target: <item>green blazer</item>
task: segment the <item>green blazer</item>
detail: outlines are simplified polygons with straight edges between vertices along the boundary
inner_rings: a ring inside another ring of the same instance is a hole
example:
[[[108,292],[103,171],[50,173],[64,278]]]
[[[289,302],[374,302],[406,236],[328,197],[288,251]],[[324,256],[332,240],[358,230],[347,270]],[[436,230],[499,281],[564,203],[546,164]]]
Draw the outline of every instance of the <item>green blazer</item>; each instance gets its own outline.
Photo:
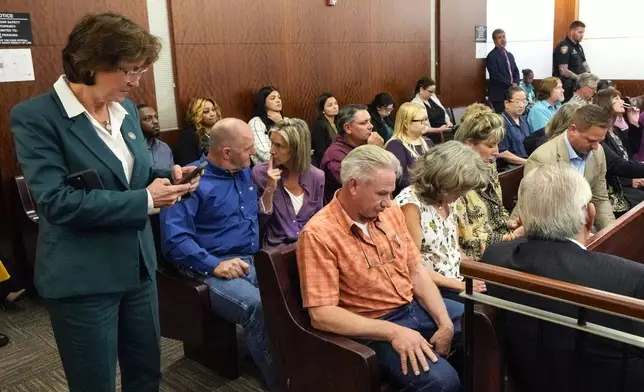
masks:
[[[69,118],[56,92],[52,91],[17,105],[11,110],[10,121],[18,158],[32,196],[36,200],[39,219],[39,230],[35,272],[35,285],[41,296],[48,298],[60,298],[125,291],[137,287],[140,282],[140,264],[144,265],[150,277],[155,280],[156,256],[148,214],[146,187],[157,177],[170,177],[170,170],[152,170],[151,158],[140,127],[138,112],[131,100],[126,100],[121,104],[128,112],[121,127],[123,138],[134,157],[133,171],[129,185],[120,161],[100,138],[88,118],[83,114]],[[97,169],[105,190],[78,190],[64,184],[66,176],[87,169]]]

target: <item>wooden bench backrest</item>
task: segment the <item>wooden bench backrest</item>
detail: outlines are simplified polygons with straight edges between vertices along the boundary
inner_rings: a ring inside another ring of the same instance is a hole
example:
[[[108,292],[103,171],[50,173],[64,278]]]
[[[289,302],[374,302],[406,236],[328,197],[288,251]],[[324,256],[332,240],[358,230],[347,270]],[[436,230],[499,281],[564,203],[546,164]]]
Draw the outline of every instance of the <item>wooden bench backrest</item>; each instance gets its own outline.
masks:
[[[640,203],[621,217],[612,225],[600,231],[590,239],[587,248],[593,251],[610,254],[621,257],[641,263],[644,263],[644,241],[641,237],[644,232],[644,203]]]
[[[522,166],[503,172],[499,173],[499,179],[502,191],[503,204],[508,212],[512,212],[517,200],[519,186],[523,177],[523,171],[524,167]]]

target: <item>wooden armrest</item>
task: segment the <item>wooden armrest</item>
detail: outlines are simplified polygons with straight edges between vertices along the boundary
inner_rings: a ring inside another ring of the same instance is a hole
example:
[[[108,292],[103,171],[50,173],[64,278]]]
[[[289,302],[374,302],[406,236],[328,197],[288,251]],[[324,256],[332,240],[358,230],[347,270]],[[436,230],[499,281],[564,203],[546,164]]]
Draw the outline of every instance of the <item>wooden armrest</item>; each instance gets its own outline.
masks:
[[[461,274],[470,278],[477,279],[526,292],[538,294],[596,310],[638,320],[644,320],[644,300],[633,298],[547,278],[520,272],[505,268],[464,259],[461,263]]]
[[[587,245],[587,249],[591,250],[596,248],[605,242],[609,240],[612,235],[637,218],[644,212],[644,203],[640,203],[613,222],[610,226],[604,228],[591,237]]]

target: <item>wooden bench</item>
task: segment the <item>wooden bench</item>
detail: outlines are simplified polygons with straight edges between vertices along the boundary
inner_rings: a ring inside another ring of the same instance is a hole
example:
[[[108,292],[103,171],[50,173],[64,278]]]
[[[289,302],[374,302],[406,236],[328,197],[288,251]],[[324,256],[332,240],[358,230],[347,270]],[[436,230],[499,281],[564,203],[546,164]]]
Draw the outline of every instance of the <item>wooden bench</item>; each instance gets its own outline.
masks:
[[[236,331],[236,325],[224,320],[213,313],[210,306],[210,295],[208,287],[200,281],[194,280],[179,274],[173,266],[159,258],[159,268],[156,273],[159,304],[159,312],[161,336],[182,341],[184,346],[184,352],[187,357],[229,379],[239,378],[239,372]],[[23,208],[18,217],[27,258],[33,269],[38,231],[38,218],[35,202],[31,196],[24,178],[20,176],[15,178],[17,194]],[[154,234],[158,236],[158,216],[150,216]],[[158,254],[158,238],[154,238]]]
[[[392,386],[381,382],[377,359],[374,351],[368,347],[348,338],[319,331],[311,327],[310,319],[302,304],[295,249],[292,247],[286,250],[268,249],[262,250],[256,254],[255,260],[265,320],[277,373],[278,389],[283,391],[324,392],[370,392],[395,391]]]
[[[510,170],[499,173],[499,179],[502,191],[502,201],[504,206],[508,212],[512,212],[516,204],[518,197],[518,190],[523,177],[524,166],[520,166]]]
[[[644,203],[640,203],[615,221],[612,225],[601,230],[592,237],[587,245],[588,249],[598,252],[605,253],[621,257],[641,263],[644,263],[644,242],[641,237],[644,232]]]
[[[509,373],[505,363],[502,347],[504,347],[503,336],[498,333],[503,330],[499,319],[503,313],[512,310],[502,310],[485,304],[483,314],[492,315],[492,319],[478,316],[474,301],[487,302],[501,306],[495,302],[493,297],[483,294],[474,294],[470,292],[466,304],[465,322],[466,354],[466,375],[463,381],[467,392],[482,391],[490,392],[513,391],[522,383],[514,375]],[[518,289],[574,305],[580,308],[604,312],[644,322],[644,301],[564,282],[515,271],[474,261],[464,260],[461,264],[461,274],[469,279],[476,279],[510,288]],[[482,386],[479,379],[488,372],[496,372],[499,371],[499,378]],[[472,313],[473,308],[474,321],[468,324],[468,318]],[[579,316],[586,313],[578,312]],[[521,311],[527,311],[524,307]],[[500,381],[504,380],[504,386]]]

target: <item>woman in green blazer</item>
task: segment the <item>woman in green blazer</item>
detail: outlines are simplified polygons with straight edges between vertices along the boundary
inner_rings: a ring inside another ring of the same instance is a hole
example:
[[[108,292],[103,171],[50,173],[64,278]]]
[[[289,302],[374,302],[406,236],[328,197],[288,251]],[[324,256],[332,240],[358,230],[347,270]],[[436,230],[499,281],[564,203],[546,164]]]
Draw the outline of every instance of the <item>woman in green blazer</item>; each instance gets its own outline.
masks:
[[[65,74],[55,83],[52,91],[15,106],[11,113],[11,125],[19,161],[30,190],[37,203],[39,234],[35,275],[35,284],[47,307],[68,382],[70,391],[114,392],[117,357],[120,362],[123,391],[140,392],[159,391],[160,357],[158,310],[155,275],[156,257],[148,215],[157,208],[168,207],[197,186],[198,179],[186,185],[171,185],[192,169],[175,166],[172,171],[152,170],[151,159],[140,127],[137,109],[127,96],[139,83],[140,77],[157,58],[160,48],[159,40],[130,20],[115,13],[86,15],[75,27],[62,54]],[[71,186],[67,176],[89,169],[95,170],[103,185],[98,187]]]

